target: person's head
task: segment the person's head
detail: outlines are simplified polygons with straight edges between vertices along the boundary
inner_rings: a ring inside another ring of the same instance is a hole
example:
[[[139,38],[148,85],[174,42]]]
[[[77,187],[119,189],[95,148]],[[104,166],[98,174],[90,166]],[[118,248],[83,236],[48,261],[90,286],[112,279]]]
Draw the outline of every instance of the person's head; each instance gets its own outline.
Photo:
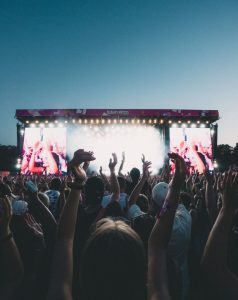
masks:
[[[119,203],[116,201],[112,201],[114,202],[109,203],[106,208],[105,216],[110,217],[123,217],[124,215]]]
[[[130,176],[133,182],[135,182],[139,181],[140,175],[140,170],[137,168],[132,168],[130,172]]]
[[[187,208],[185,209],[189,209],[191,201],[192,201],[192,198],[190,194],[186,192],[185,193],[184,191],[180,193],[180,202]]]
[[[56,177],[52,179],[50,183],[50,189],[54,190],[58,190],[59,191],[61,187],[61,179],[57,177]]]
[[[86,205],[99,205],[103,196],[104,192],[104,185],[103,181],[100,177],[94,176],[87,179],[85,187],[85,195]]]
[[[167,183],[163,182],[159,182],[153,187],[152,192],[152,201],[154,212],[156,213],[162,208],[163,204],[168,192],[169,186]]]
[[[136,202],[136,203],[144,213],[147,213],[149,208],[149,202],[147,197],[143,194],[139,194],[138,198]]]
[[[125,192],[126,188],[126,185],[127,183],[125,178],[121,176],[119,176],[117,177],[120,189],[120,192]]]
[[[97,222],[95,229],[91,234],[85,246],[82,259],[80,284],[82,293],[81,295],[83,300],[87,299],[110,300],[120,299],[127,300],[141,300],[146,298],[146,272],[145,255],[142,242],[137,233],[122,221],[116,221],[106,218]]]

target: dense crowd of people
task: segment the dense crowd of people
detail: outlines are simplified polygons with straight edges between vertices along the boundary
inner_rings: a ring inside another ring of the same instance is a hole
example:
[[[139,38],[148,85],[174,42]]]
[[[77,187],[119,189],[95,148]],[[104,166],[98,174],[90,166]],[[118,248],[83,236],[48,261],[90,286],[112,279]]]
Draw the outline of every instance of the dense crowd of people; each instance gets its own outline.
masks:
[[[90,162],[95,159],[93,152],[78,149],[68,165],[71,174],[64,176],[42,175],[19,175],[0,178],[0,299],[35,300],[79,300],[163,300],[238,299],[238,172],[231,169],[224,173],[205,170],[203,174],[189,174],[185,160],[178,153],[170,153],[169,158],[174,164],[174,172],[166,165],[158,176],[151,176],[150,172],[151,162],[142,156],[142,173],[135,167],[128,174],[123,174],[124,155],[119,166],[115,152],[109,160],[109,176],[104,175],[101,168],[97,175],[90,176],[87,172]]]

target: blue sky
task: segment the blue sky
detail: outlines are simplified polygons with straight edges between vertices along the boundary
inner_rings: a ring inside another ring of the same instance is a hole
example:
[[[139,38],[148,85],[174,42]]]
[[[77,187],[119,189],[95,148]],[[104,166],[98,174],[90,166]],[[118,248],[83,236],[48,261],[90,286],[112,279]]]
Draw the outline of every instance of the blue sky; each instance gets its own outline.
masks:
[[[0,0],[0,100],[1,106],[0,115],[2,123],[0,130],[0,144],[16,144],[16,120],[14,120],[15,109],[20,108],[148,108],[219,109],[221,117],[219,124],[219,143],[228,143],[234,146],[238,139],[237,122],[238,108],[238,0],[232,0],[146,0],[90,0],[85,1],[41,0]]]

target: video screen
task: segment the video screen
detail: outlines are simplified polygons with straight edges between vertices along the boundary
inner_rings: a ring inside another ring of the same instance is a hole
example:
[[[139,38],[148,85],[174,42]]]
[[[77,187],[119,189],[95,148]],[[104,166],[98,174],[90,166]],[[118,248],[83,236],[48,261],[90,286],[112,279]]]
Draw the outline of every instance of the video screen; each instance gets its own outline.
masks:
[[[203,173],[206,166],[209,170],[213,170],[212,155],[212,145],[210,129],[208,128],[170,128],[170,152],[176,152],[184,158],[190,173],[198,172],[199,174]],[[175,165],[171,164],[172,172]]]
[[[26,128],[25,131],[23,147],[22,152],[22,157],[21,174],[66,174],[67,170],[66,151],[66,128]]]
[[[125,175],[134,167],[135,167],[142,171],[142,163],[141,159],[143,154],[145,155],[145,159],[152,162],[151,170],[153,174],[158,174],[159,169],[163,166],[165,151],[164,143],[161,137],[160,130],[152,126],[124,124],[113,124],[109,125],[80,125],[68,131],[68,140],[70,141],[68,146],[69,156],[72,157],[74,152],[75,151],[80,148],[89,151],[93,151],[96,158],[96,160],[91,162],[90,165],[89,174],[93,173],[98,174],[101,166],[104,174],[109,175],[109,167],[108,169],[109,160],[114,152],[117,154],[118,159],[118,163],[116,167],[116,171],[117,173],[122,159],[122,153],[125,152],[125,162],[123,167],[122,174]]]

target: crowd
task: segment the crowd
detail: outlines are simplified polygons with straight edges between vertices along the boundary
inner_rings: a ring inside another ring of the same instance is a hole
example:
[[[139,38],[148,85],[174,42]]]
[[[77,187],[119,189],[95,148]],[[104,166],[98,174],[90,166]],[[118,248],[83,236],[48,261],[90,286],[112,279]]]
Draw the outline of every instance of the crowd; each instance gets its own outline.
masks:
[[[142,156],[142,174],[137,168],[133,168],[128,175],[123,174],[124,155],[119,166],[115,152],[109,160],[110,177],[103,174],[101,168],[98,175],[90,176],[86,174],[91,161],[95,159],[94,154],[80,149],[74,155],[68,166],[70,174],[64,177],[49,175],[23,175],[4,177],[0,179],[0,299],[35,300],[97,300],[201,300],[238,299],[238,173],[231,169],[226,173],[215,172],[211,173],[207,168],[203,174],[188,174],[186,162],[178,153],[169,153],[169,159],[173,161],[175,166],[173,174],[167,165],[158,176],[151,176],[150,172],[151,162]]]

